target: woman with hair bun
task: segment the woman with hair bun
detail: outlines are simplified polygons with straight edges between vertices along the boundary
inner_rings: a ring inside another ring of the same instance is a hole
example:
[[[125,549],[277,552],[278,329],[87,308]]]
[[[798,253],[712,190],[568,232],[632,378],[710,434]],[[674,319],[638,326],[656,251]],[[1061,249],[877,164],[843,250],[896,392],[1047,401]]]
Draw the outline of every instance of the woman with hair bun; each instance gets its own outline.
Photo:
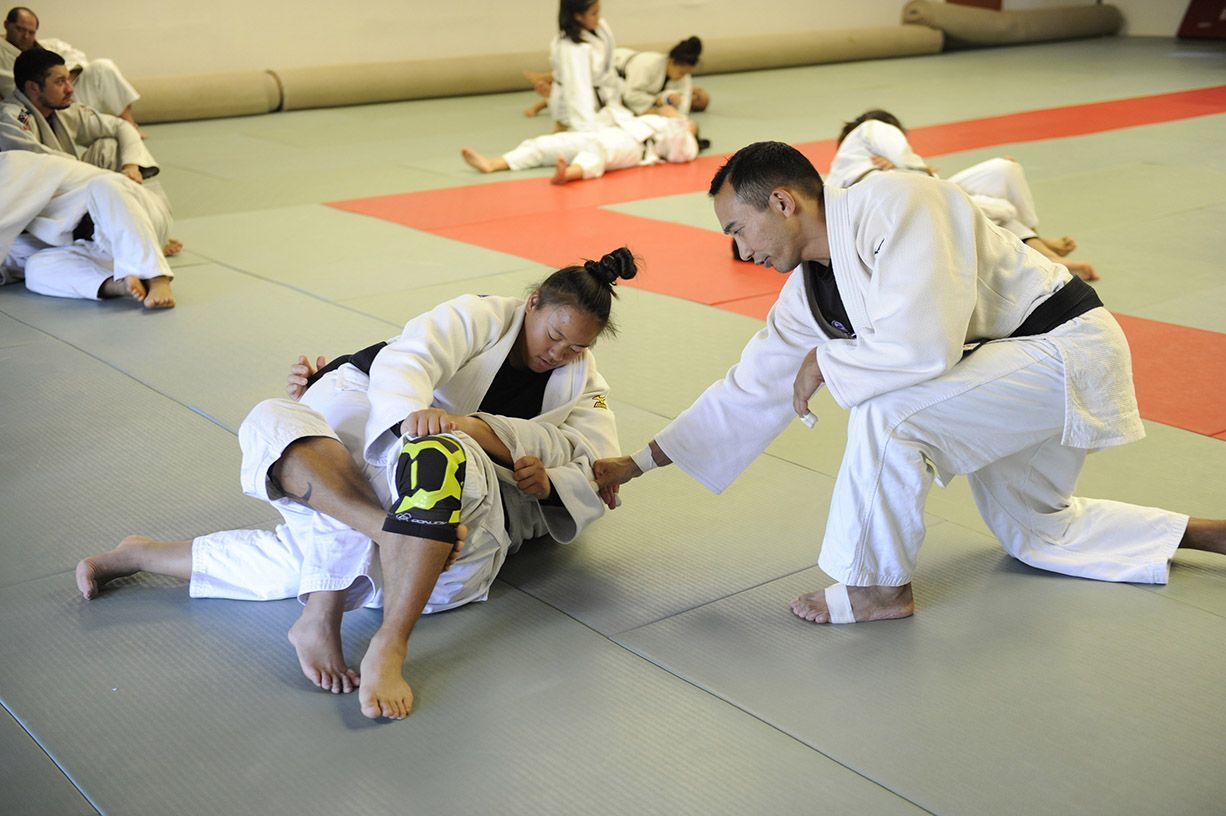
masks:
[[[230,530],[177,542],[130,536],[109,552],[80,561],[76,571],[78,589],[90,600],[112,579],[145,571],[189,580],[191,596],[263,601],[298,596],[305,609],[288,634],[303,672],[313,684],[333,694],[357,690],[365,717],[400,719],[409,714],[414,696],[403,674],[409,636],[419,615],[484,600],[505,558],[525,541],[545,535],[568,544],[607,509],[593,482],[592,463],[619,454],[616,425],[591,349],[598,337],[615,332],[610,316],[617,283],[634,277],[638,269],[631,251],[623,246],[598,260],[556,270],[525,297],[461,295],[409,321],[398,336],[326,365],[322,357],[312,366],[304,356],[291,370],[287,399],[266,400],[255,407],[239,429],[244,493],[273,504],[285,521],[274,530]],[[363,606],[383,608],[383,621],[356,673],[343,658],[340,625],[343,612]]]
[[[614,61],[618,74],[623,78],[622,103],[637,115],[652,113],[676,116],[688,116],[691,111],[698,112],[706,109],[710,100],[704,89],[693,87],[691,74],[701,58],[702,44],[698,37],[692,36],[676,44],[667,54],[619,48],[614,53]]]

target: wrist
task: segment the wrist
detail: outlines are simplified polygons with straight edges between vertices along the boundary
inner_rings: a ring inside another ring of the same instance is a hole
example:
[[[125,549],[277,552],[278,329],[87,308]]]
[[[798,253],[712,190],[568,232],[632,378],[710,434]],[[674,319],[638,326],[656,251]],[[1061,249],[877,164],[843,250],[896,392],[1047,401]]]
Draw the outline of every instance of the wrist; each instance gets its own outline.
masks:
[[[651,450],[650,444],[633,454],[630,458],[639,471],[640,476],[658,467]]]

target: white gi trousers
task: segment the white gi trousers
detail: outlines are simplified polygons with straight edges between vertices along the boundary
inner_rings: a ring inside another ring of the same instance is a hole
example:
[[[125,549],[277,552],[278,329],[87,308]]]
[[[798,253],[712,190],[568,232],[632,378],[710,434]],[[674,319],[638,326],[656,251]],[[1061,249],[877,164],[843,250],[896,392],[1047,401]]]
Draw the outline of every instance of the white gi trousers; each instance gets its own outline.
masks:
[[[948,180],[962,188],[993,222],[1018,236],[1023,241],[1037,236],[1038,219],[1032,193],[1021,164],[1004,158],[994,158],[971,166],[953,175]]]
[[[245,494],[268,502],[280,512],[284,521],[273,530],[233,530],[197,537],[192,544],[191,596],[245,600],[271,600],[297,596],[302,603],[315,591],[346,591],[344,608],[382,607],[382,581],[377,547],[368,537],[331,517],[278,495],[268,479],[268,471],[294,440],[310,437],[329,437],[344,444],[386,508],[394,501],[396,456],[391,454],[387,467],[373,466],[363,459],[364,429],[370,411],[367,396],[368,376],[349,364],[321,377],[297,403],[287,399],[270,399],[256,406],[240,426],[239,441],[243,453],[241,479]],[[513,536],[521,541],[539,533],[528,519],[541,516],[536,504],[515,489],[502,490],[491,459],[467,435],[457,434],[467,458],[460,519],[469,529],[461,557],[439,577],[424,611],[431,613],[486,599],[490,585],[505,559]],[[400,446],[400,440],[388,433],[388,446]]]
[[[943,485],[956,474],[966,474],[981,515],[1009,554],[1032,567],[1091,579],[1166,584],[1170,560],[1186,528],[1188,516],[1164,510],[1072,496],[1087,451],[1060,444],[1065,421],[1065,367],[1059,352],[1046,336],[988,343],[936,379],[874,397],[850,409],[847,446],[837,479],[818,564],[828,575],[851,586],[900,586],[911,581],[925,532],[922,510],[934,479]],[[1075,339],[1079,330],[1088,327],[1087,339],[1102,327],[1095,309],[1053,331]]]
[[[643,161],[644,145],[623,129],[615,127],[603,127],[595,130],[563,132],[543,135],[525,140],[516,148],[502,156],[511,170],[553,166],[559,158],[582,169],[584,179],[598,178],[607,171],[638,166]]]
[[[161,251],[171,225],[170,213],[161,196],[117,174],[104,172],[73,159],[8,150],[0,161],[0,248],[8,248],[4,262],[6,280],[24,270],[28,287],[45,295],[95,298],[104,280],[132,275],[143,279],[174,276]],[[96,225],[93,241],[71,243],[71,230],[87,212]]]

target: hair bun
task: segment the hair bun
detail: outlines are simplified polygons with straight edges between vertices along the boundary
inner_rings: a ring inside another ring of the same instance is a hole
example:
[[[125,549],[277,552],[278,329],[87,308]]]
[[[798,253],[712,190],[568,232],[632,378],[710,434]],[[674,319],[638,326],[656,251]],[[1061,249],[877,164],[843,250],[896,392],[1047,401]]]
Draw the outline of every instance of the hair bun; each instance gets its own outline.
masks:
[[[584,263],[585,270],[598,280],[607,285],[612,286],[620,279],[632,279],[637,273],[637,268],[634,256],[627,247],[621,247],[601,257],[600,262],[589,260]]]

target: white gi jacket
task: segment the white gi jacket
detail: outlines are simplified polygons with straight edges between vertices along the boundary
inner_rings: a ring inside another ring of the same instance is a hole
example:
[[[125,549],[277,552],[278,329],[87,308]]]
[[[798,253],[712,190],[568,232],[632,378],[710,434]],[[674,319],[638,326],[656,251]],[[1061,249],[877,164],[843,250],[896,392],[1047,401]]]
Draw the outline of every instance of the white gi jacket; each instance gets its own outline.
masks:
[[[608,25],[602,18],[595,32],[582,31],[581,42],[575,43],[559,31],[551,44],[551,68],[554,79],[549,104],[554,119],[573,130],[582,130],[597,126],[596,115],[601,108],[610,105],[620,105],[622,83],[614,64],[614,37]]]
[[[388,433],[412,412],[434,406],[456,415],[474,414],[517,337],[524,319],[525,302],[517,298],[465,295],[446,302],[407,322],[403,332],[378,353],[371,368],[369,389],[370,415],[367,423],[365,456],[371,464],[384,465],[395,452],[396,435]],[[481,415],[517,458],[528,454],[542,459],[554,490],[566,511],[546,505],[541,508],[551,536],[563,544],[572,541],[586,526],[603,514],[605,507],[595,490],[591,466],[597,459],[618,455],[619,448],[614,417],[606,402],[608,385],[596,370],[593,354],[586,350],[575,361],[553,371],[543,397],[542,414],[531,420]],[[505,480],[510,476],[503,468],[499,475]]]
[[[0,99],[10,98],[12,93],[15,89],[15,84],[13,74],[13,67],[16,59],[22,52],[5,39],[0,36]]]
[[[904,133],[892,125],[876,120],[869,120],[856,127],[840,144],[824,181],[827,186],[838,188],[848,187],[877,169],[872,160],[874,156],[881,156],[894,164],[897,170],[927,174],[924,160],[913,151]]]
[[[913,174],[875,173],[849,189],[826,188],[824,198],[832,266],[842,300],[857,335],[851,339],[830,339],[822,333],[808,306],[802,268],[793,271],[767,317],[767,325],[748,342],[738,363],[655,437],[662,450],[687,473],[713,491],[720,492],[795,418],[791,404],[793,379],[806,353],[816,347],[818,362],[832,396],[841,407],[850,408],[876,396],[936,378],[960,362],[966,344],[1009,336],[1039,304],[1071,278],[1070,274],[995,225],[954,184]],[[1057,346],[1065,366],[1063,445],[1078,448],[1098,448],[1128,443],[1144,435],[1134,395],[1126,346],[1066,340],[1057,330],[1047,336]]]
[[[681,102],[676,107],[684,115],[688,115],[692,102],[692,77],[688,74],[678,81],[669,80],[667,75],[668,55],[657,52],[639,52],[626,48],[617,48],[614,53],[615,68],[623,80],[622,103],[635,114],[644,114],[653,106],[658,98],[674,92],[680,94]]]
[[[117,152],[106,169],[117,170],[128,164],[137,165],[145,179],[157,175],[160,169],[135,128],[130,123],[75,102],[64,110],[58,111],[50,123],[20,91],[14,91],[6,102],[0,105],[0,150],[27,150],[40,153],[66,154],[74,158],[90,160],[77,150],[82,147],[87,151],[101,140],[112,139],[117,146]]]

